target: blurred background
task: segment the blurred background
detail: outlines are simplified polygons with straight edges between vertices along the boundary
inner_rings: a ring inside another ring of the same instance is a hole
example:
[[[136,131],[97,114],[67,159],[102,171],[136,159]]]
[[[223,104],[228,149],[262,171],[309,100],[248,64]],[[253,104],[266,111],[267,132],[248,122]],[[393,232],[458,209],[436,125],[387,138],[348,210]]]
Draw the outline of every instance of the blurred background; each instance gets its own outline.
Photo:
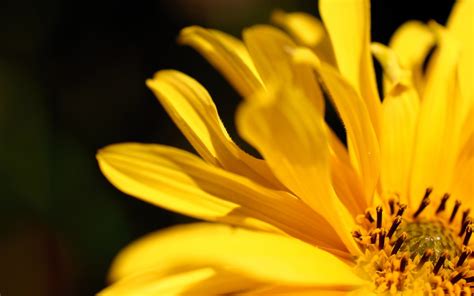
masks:
[[[101,174],[94,159],[97,149],[109,144],[128,141],[163,143],[192,150],[145,85],[145,80],[159,69],[174,68],[192,75],[208,88],[231,135],[235,135],[233,112],[240,99],[226,81],[203,59],[191,49],[176,44],[176,36],[181,28],[193,24],[220,29],[238,36],[241,29],[256,23],[267,23],[273,9],[298,10],[316,14],[316,1],[263,0],[93,1],[32,0],[14,1],[0,0],[0,294],[9,296],[24,295],[92,295],[103,288],[108,267],[115,254],[128,243],[149,232],[171,225],[191,221],[187,218],[160,209],[125,195],[113,188]],[[452,1],[431,1],[429,6],[419,7],[398,1],[372,1],[372,39],[384,43],[400,24],[409,19],[445,21],[452,5]]]

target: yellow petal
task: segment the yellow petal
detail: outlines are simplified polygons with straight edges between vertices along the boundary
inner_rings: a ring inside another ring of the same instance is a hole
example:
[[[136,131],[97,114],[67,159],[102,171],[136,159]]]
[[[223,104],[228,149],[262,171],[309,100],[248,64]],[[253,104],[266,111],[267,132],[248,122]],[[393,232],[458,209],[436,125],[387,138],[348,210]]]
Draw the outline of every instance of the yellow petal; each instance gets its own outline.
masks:
[[[331,185],[329,161],[329,146],[327,136],[327,128],[321,115],[311,101],[303,94],[301,90],[291,85],[267,88],[267,91],[258,93],[258,97],[252,99],[241,106],[237,114],[237,124],[240,134],[250,143],[259,150],[280,181],[333,225],[336,231],[352,254],[358,254],[359,250],[350,234],[354,225],[351,215],[337,197]]]
[[[347,149],[334,132],[330,128],[329,130],[328,137],[330,149],[331,177],[333,186],[337,195],[352,215],[354,217],[365,211],[368,205],[364,196],[364,192],[360,177],[354,169],[351,164]]]
[[[243,290],[251,289],[255,289],[260,286],[259,283],[228,271],[224,271],[209,267],[206,267],[164,276],[158,271],[146,271],[140,274],[129,277],[117,282],[103,290],[97,295],[102,296],[114,295],[112,296],[130,296],[141,295],[145,296],[168,295],[221,295],[233,293]]]
[[[311,15],[301,12],[287,13],[281,10],[277,10],[272,15],[272,21],[279,26],[285,29],[297,42],[299,44],[312,48],[320,59],[336,67],[337,65],[332,47],[331,42],[323,25],[318,19]]]
[[[455,167],[453,171],[452,182],[449,192],[458,199],[462,201],[464,206],[474,208],[474,201],[472,197],[474,196],[474,126],[472,123],[472,116],[474,113],[473,108],[463,127],[463,133],[466,133],[461,137],[464,138],[461,142],[460,148]]]
[[[402,66],[399,60],[399,58],[395,51],[387,47],[382,44],[373,42],[371,46],[372,52],[382,66],[384,74],[383,83],[384,95],[387,95],[394,87],[403,86],[409,86],[413,85],[412,76],[411,71]]]
[[[330,37],[335,54],[339,70],[365,102],[368,110],[373,128],[378,136],[380,124],[380,101],[377,89],[375,76],[372,59],[370,51],[370,7],[368,0],[319,0],[319,8],[322,18]]]
[[[231,36],[219,31],[213,30],[209,30],[196,26],[192,26],[182,30],[179,37],[179,42],[191,46],[204,56],[214,67],[218,69],[239,92],[244,97],[251,95],[257,89],[261,88],[261,83],[260,78],[253,64],[245,47],[241,41]]]
[[[377,138],[371,122],[369,113],[363,101],[353,88],[331,67],[325,63],[321,63],[315,55],[306,49],[300,49],[294,52],[294,58],[296,62],[310,64],[320,74],[332,102],[335,106],[346,128],[350,156],[354,166],[361,177],[364,185],[364,192],[367,205],[372,204],[372,198],[378,181],[380,169],[380,150]]]
[[[450,193],[462,202],[463,206],[473,209],[474,203],[472,196],[474,195],[474,156],[472,155],[462,162],[458,162],[454,170],[453,183],[451,187]]]
[[[420,95],[424,87],[423,63],[429,51],[435,44],[435,38],[433,32],[424,24],[418,21],[409,21],[399,27],[392,37],[389,44],[400,59],[400,63],[404,68],[409,69],[412,73],[412,80]]]
[[[284,232],[301,239],[327,248],[344,249],[331,227],[326,222],[307,206],[293,196],[285,192],[268,189],[248,179],[209,165],[190,153],[174,148],[165,146],[128,143],[112,145],[100,150],[97,156],[101,170],[111,183],[124,192],[138,198],[164,208],[197,218],[212,221],[217,221],[280,233]]]
[[[474,87],[473,83],[474,71],[474,11],[474,1],[470,0],[464,0],[462,1],[457,1],[451,13],[448,23],[448,29],[453,34],[455,39],[461,44],[460,61],[458,68],[458,74],[461,91],[462,96],[469,100],[469,105],[474,105]]]
[[[350,165],[346,162],[341,161],[341,159],[337,157],[331,152],[330,162],[331,170],[331,176],[332,184],[337,195],[353,217],[355,217],[366,210],[368,206],[364,194],[363,186],[361,182],[360,177]]]
[[[131,244],[119,254],[112,265],[111,278],[115,280],[147,270],[159,275],[163,275],[203,267],[222,267],[253,280],[273,283],[307,285],[325,287],[355,287],[361,284],[361,280],[355,276],[347,265],[329,253],[302,242],[296,239],[273,234],[237,228],[225,225],[201,223],[174,227],[170,229],[151,234]]]
[[[408,187],[408,183],[410,176],[414,146],[416,126],[419,107],[419,101],[418,94],[414,88],[398,85],[384,99],[382,111],[383,112],[382,131],[380,138],[381,160],[381,185],[385,194],[391,194],[395,193],[399,195],[403,203],[407,203]]]
[[[319,20],[312,16],[306,13],[299,12],[291,13],[287,13],[281,10],[276,10],[272,15],[272,21],[285,29],[301,44],[310,47],[316,47],[323,39],[325,34],[323,25]]]
[[[456,71],[459,55],[459,49],[449,33],[439,26],[431,25],[437,33],[439,41],[439,46],[428,66],[426,84],[420,108],[413,161],[413,169],[410,180],[410,199],[416,207],[421,200],[427,187],[434,187],[436,194],[443,194],[449,181],[458,147],[456,138],[460,132],[458,127],[451,125],[456,122],[457,112],[453,112],[456,101]]]
[[[382,106],[382,122],[380,138],[381,162],[381,185],[382,189],[381,196],[391,196],[394,194],[398,195],[403,203],[408,203],[408,183],[410,176],[415,137],[416,126],[419,109],[419,98],[417,90],[413,87],[413,82],[411,78],[411,71],[403,67],[400,62],[399,58],[394,50],[379,43],[372,43],[372,51],[381,64],[384,71],[384,81],[385,97]]]
[[[232,140],[227,133],[220,119],[215,106],[208,92],[196,81],[190,77],[177,71],[165,70],[157,73],[153,79],[148,80],[147,84],[158,98],[168,113],[199,154],[207,161],[214,165],[251,178],[269,186],[280,186],[264,162],[253,157],[241,150]]]
[[[324,112],[324,101],[315,76],[312,70],[305,65],[295,65],[292,61],[290,53],[297,45],[283,32],[271,26],[259,25],[245,30],[243,34],[244,40],[257,69],[261,76],[266,86],[270,86],[276,82],[284,82],[282,83],[292,82],[303,90],[305,95],[309,97],[317,107],[320,112]]]
[[[327,296],[371,296],[376,295],[366,287],[355,289],[342,290],[344,289],[326,289],[306,287],[296,287],[274,286],[270,287],[266,287],[253,291],[247,293],[237,294],[240,295],[250,296],[261,295],[290,296],[312,296],[316,295]]]

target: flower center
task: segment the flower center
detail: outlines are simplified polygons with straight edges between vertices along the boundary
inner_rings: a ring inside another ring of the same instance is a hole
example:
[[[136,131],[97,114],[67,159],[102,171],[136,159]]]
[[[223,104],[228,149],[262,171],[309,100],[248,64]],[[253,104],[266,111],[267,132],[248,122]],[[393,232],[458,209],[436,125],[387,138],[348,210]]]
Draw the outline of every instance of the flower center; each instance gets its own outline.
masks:
[[[443,251],[447,251],[451,258],[453,258],[461,252],[461,250],[452,235],[452,231],[447,228],[439,221],[435,221],[423,220],[425,221],[406,222],[404,221],[400,227],[399,232],[406,232],[407,238],[400,250],[404,252],[408,252],[413,259],[417,255],[422,256],[427,249],[431,249],[433,251],[433,255],[429,259],[434,262],[439,257]]]
[[[354,239],[358,242],[363,252],[357,259],[356,271],[363,277],[373,282],[375,293],[396,295],[394,294],[451,295],[471,295],[474,290],[474,261],[471,257],[470,239],[474,227],[469,216],[469,209],[465,210],[460,214],[461,203],[456,200],[451,207],[452,211],[447,211],[449,194],[443,195],[439,200],[438,207],[427,207],[431,202],[430,196],[433,189],[428,188],[418,208],[412,209],[394,199],[390,199],[386,205],[381,205],[375,209],[368,209],[366,213],[357,217],[357,221],[360,227],[353,232]]]

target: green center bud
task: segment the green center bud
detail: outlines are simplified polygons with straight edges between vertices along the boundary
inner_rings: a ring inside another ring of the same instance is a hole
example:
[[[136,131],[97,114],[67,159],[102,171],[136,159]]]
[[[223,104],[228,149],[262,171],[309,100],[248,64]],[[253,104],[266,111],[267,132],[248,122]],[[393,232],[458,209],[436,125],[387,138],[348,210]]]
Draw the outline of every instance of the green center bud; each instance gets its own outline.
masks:
[[[408,252],[413,259],[417,255],[422,256],[426,249],[432,249],[434,254],[430,258],[431,262],[435,262],[442,252],[446,250],[452,258],[460,254],[461,251],[452,236],[452,231],[444,226],[441,222],[427,221],[420,220],[422,221],[411,222],[403,221],[398,230],[399,233],[406,232],[408,236],[400,250]]]

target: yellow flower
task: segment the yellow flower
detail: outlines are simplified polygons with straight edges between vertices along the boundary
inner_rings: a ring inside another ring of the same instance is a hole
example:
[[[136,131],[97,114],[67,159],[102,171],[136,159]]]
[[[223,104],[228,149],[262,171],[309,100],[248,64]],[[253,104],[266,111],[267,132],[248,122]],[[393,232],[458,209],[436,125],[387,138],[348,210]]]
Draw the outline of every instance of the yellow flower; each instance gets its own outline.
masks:
[[[195,48],[226,77],[245,99],[235,116],[239,134],[259,151],[263,159],[256,158],[242,151],[227,134],[210,96],[198,82],[182,73],[170,70],[160,71],[147,84],[201,157],[168,146],[132,143],[112,145],[101,150],[97,156],[102,173],[118,188],[124,192],[161,207],[211,222],[179,226],[150,235],[130,245],[118,255],[111,269],[109,286],[100,295],[204,295],[227,294],[258,295],[368,295],[377,294],[430,295],[468,295],[473,291],[474,273],[470,238],[473,228],[469,212],[473,202],[474,126],[471,121],[474,107],[473,59],[474,13],[473,0],[457,1],[446,28],[434,23],[407,22],[395,33],[388,46],[370,42],[369,3],[363,0],[341,1],[321,0],[319,5],[323,23],[305,14],[276,12],[273,19],[292,36],[270,26],[255,26],[243,31],[243,42],[221,32],[195,27],[186,28],[181,32],[180,41]],[[346,148],[324,121],[325,105],[324,96],[328,97],[344,124],[348,143]],[[372,62],[372,53],[384,69],[384,94],[378,95]],[[424,71],[423,64],[433,46],[434,50]]]

